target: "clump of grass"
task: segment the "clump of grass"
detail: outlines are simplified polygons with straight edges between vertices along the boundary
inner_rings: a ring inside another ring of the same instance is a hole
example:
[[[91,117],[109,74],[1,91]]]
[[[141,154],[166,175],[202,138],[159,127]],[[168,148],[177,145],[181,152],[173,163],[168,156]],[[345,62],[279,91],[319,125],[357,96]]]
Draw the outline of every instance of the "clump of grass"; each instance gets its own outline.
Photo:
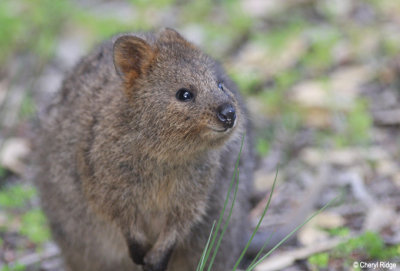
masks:
[[[214,261],[219,247],[228,225],[234,206],[238,188],[239,173],[238,168],[241,154],[244,141],[244,135],[242,139],[237,161],[236,161],[234,173],[228,189],[224,204],[214,232],[212,232],[214,228],[214,224],[208,241],[198,265],[196,271],[201,271],[205,269],[207,262],[212,250],[215,249],[213,254],[208,267],[208,270],[211,270]],[[222,222],[232,189],[234,184],[235,184],[234,196],[232,201],[227,220],[218,240],[216,245],[214,249],[214,246],[215,242],[217,238],[218,232],[221,226]]]
[[[233,175],[227,193],[225,200],[218,222],[214,221],[209,237],[198,264],[196,271],[202,271],[206,268],[211,252],[213,252],[209,262],[207,271],[211,270],[221,242],[228,226],[235,202],[238,188],[239,176],[239,163],[244,141],[244,137],[243,135],[240,148]],[[266,240],[263,246],[253,260],[245,270],[248,271],[254,270],[254,268],[264,260],[294,234],[302,227],[317,215],[323,211],[340,197],[336,197],[320,209],[313,214],[301,224],[299,225],[277,244],[272,249],[262,256],[265,248],[268,243],[271,236]],[[232,269],[234,271],[238,268],[261,224],[269,208],[276,183],[278,174],[278,168],[275,177],[267,203],[259,220],[251,236],[241,254]],[[231,193],[233,186],[234,188],[233,196],[230,208],[228,212],[228,216],[223,227],[222,231],[217,240],[218,233],[221,227],[222,222]]]
[[[241,254],[239,258],[235,264],[233,270],[237,269],[240,263],[249,247],[263,220],[267,211],[269,208],[272,197],[273,192],[275,188],[277,178],[278,174],[278,170],[277,170],[271,190],[270,197],[269,195],[268,201],[265,207],[257,225],[256,226],[251,236]],[[249,266],[249,267],[253,265],[257,259],[262,253],[269,240],[267,240],[263,247],[256,256],[253,261]]]
[[[264,260],[278,248],[287,240],[301,228],[316,216],[322,212],[329,206],[335,202],[339,199],[339,196],[330,201],[324,206],[322,208],[315,212],[301,224],[299,225],[284,238],[277,244],[268,252],[260,258],[258,260],[256,257],[256,262],[250,265],[246,270],[247,271],[253,270],[254,268]],[[271,197],[273,195],[270,195],[270,199]],[[264,219],[262,217],[260,220]],[[260,252],[258,256],[261,254]]]

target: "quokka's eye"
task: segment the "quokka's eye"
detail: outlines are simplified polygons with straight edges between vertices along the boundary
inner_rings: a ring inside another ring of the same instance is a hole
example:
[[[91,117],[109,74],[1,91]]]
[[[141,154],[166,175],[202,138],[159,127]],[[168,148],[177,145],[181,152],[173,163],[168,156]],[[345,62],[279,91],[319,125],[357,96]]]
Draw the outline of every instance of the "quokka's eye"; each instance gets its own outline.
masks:
[[[192,100],[194,98],[194,94],[187,89],[183,88],[181,89],[179,89],[176,94],[176,98],[180,101],[186,101],[184,102]]]

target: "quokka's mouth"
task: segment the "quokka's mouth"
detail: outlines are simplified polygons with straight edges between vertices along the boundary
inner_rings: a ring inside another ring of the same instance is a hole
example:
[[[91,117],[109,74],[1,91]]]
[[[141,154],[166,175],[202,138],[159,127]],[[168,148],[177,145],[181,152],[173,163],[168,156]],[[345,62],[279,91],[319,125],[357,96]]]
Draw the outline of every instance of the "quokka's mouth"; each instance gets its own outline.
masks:
[[[232,126],[226,127],[228,126],[222,127],[218,127],[208,126],[208,128],[215,132],[220,133],[224,133],[234,130],[235,127],[237,123],[237,121],[235,120]]]
[[[229,128],[219,129],[209,128],[212,130],[219,133],[223,133],[227,131]]]

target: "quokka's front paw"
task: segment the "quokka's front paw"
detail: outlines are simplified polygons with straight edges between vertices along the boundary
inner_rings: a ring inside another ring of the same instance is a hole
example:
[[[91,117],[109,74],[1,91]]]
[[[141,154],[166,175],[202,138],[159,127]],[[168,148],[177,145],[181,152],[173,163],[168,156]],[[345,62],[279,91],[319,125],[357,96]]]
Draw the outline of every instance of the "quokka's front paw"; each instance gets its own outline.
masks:
[[[134,263],[135,263],[139,265],[143,265],[145,264],[144,260],[145,256],[149,249],[145,246],[141,244],[134,240],[129,240],[128,243],[128,245],[130,256]]]
[[[150,263],[148,264],[145,263],[143,266],[143,271],[165,271],[167,270],[168,262],[167,260],[166,262],[162,262],[151,264]]]
[[[173,249],[174,248],[171,248],[166,251],[161,252],[159,251],[151,251],[145,256],[144,261],[143,271],[166,271],[167,269],[168,263],[172,253]]]

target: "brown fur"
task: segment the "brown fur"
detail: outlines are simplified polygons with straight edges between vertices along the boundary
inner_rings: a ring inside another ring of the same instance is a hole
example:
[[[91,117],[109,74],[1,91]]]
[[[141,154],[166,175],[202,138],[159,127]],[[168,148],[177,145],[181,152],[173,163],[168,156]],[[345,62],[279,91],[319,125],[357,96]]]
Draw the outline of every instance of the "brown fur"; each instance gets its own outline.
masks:
[[[62,249],[67,269],[83,271],[130,270],[142,270],[139,266],[144,264],[144,270],[195,270],[210,231],[212,222],[217,219],[222,207],[238,153],[242,136],[246,134],[240,166],[240,178],[237,202],[226,234],[212,270],[226,270],[233,266],[241,251],[247,226],[254,157],[252,153],[251,136],[245,110],[235,86],[217,63],[171,29],[166,29],[158,33],[132,34],[120,35],[106,42],[80,62],[66,79],[61,90],[46,111],[46,116],[42,119],[36,147],[37,166],[36,179],[40,189],[43,207],[48,216],[54,237]],[[220,129],[221,124],[216,115],[216,110],[222,103],[230,103],[236,108],[236,126],[224,133],[213,131]],[[182,88],[190,89],[195,95],[195,100],[187,102],[178,101],[175,96],[176,91]],[[224,90],[218,89],[218,82],[223,82]]]

